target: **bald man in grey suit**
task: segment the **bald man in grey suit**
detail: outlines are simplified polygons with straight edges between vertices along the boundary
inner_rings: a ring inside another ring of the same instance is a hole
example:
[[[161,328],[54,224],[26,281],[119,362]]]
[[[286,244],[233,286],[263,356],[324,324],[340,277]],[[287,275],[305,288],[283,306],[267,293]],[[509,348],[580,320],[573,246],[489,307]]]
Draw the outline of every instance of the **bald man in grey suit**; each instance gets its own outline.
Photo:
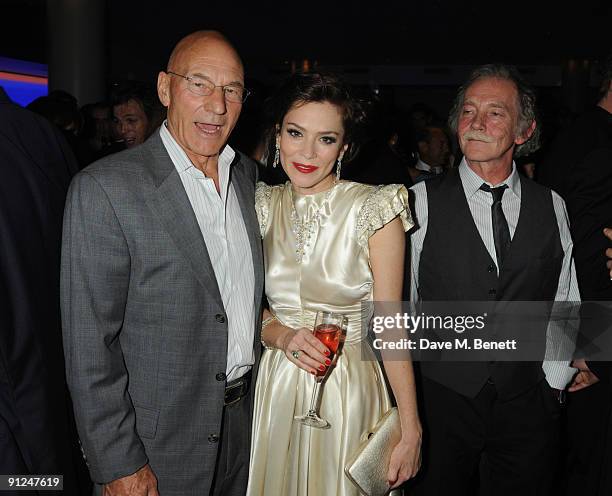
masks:
[[[65,212],[62,261],[62,311],[67,373],[81,442],[98,494],[164,496],[243,495],[247,486],[253,376],[258,362],[263,266],[254,202],[256,171],[254,163],[225,144],[247,95],[240,58],[224,37],[214,32],[196,32],[180,41],[158,79],[158,96],[168,110],[168,120],[142,145],[106,158],[83,170],[71,184]]]

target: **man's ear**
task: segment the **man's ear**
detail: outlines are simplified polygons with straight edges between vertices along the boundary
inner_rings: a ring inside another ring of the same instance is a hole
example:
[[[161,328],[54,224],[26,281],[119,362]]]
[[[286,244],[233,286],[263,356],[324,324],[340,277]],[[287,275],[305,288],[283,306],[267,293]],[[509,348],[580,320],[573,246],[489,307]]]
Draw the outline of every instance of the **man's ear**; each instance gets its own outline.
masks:
[[[157,88],[158,96],[161,102],[164,107],[168,107],[170,100],[170,93],[169,89],[170,81],[170,77],[165,71],[160,71],[158,75],[157,84]]]
[[[517,136],[514,141],[516,145],[520,145],[528,141],[534,132],[536,128],[536,121],[534,120],[531,124],[522,134]]]

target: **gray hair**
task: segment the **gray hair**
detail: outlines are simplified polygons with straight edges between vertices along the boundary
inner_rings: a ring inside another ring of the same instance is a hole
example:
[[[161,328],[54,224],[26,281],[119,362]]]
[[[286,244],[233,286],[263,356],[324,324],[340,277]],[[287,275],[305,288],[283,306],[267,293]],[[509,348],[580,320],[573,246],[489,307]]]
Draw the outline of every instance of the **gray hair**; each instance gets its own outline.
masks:
[[[516,131],[518,135],[523,135],[536,119],[537,112],[535,92],[523,79],[515,67],[502,64],[487,64],[474,69],[468,79],[459,89],[449,115],[448,123],[453,132],[457,134],[460,113],[463,106],[466,90],[478,80],[491,78],[507,80],[513,83],[517,89],[518,97],[517,101],[519,112],[519,116]],[[536,151],[540,146],[540,130],[537,125],[531,136],[525,143],[516,146],[513,156],[518,157],[528,155]]]

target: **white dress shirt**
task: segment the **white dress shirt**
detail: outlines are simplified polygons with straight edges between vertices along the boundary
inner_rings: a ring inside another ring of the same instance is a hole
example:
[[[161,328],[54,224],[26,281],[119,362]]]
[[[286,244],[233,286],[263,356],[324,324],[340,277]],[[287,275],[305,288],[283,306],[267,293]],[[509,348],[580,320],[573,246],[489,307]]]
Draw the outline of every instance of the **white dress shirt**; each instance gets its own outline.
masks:
[[[236,154],[227,144],[220,155],[218,165],[220,192],[217,192],[214,181],[194,166],[184,151],[171,135],[164,122],[160,129],[160,136],[180,177],[194,212],[203,237],[218,284],[228,321],[228,340],[226,374],[229,381],[240,377],[250,369],[254,362],[254,352],[253,348],[255,315],[254,300],[254,271],[251,250],[247,232],[236,193],[231,182],[231,166]]]
[[[497,266],[497,260],[492,226],[491,207],[494,199],[489,192],[484,191],[479,188],[485,181],[470,168],[464,157],[458,169],[459,174],[472,217],[487,250],[493,261]],[[569,229],[569,223],[565,204],[561,197],[553,191],[552,195],[553,205],[559,229],[561,243],[564,254],[555,300],[577,302],[580,298],[572,252],[573,245]],[[418,229],[411,235],[411,301],[418,302],[418,275],[420,257],[427,229],[428,215],[428,208],[426,184],[422,181],[411,188],[415,197],[415,212]],[[488,184],[491,188],[505,184],[509,187],[502,197],[502,208],[508,224],[511,240],[514,235],[519,217],[521,201],[521,183],[514,163],[509,177],[498,185]],[[555,360],[545,360],[542,366],[549,384],[556,389],[564,389],[577,370],[569,366],[570,361],[561,359]],[[569,335],[557,329],[551,324],[548,329],[546,356],[550,358],[559,357],[567,357],[569,343],[559,339],[553,339],[553,335]]]
[[[443,171],[443,167],[433,167],[428,164],[425,162],[419,157],[414,167],[418,170],[435,174],[439,174]]]

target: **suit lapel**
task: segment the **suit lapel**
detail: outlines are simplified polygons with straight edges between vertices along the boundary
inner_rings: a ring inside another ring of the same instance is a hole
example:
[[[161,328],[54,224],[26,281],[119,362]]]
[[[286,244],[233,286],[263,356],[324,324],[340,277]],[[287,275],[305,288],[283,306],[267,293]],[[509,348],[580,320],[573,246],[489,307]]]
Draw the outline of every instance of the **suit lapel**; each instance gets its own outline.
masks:
[[[252,181],[248,176],[244,168],[250,165],[241,162],[239,153],[236,153],[236,160],[231,168],[232,182],[237,196],[250,244],[252,256],[254,273],[254,286],[255,330],[253,338],[253,347],[255,358],[253,381],[257,378],[258,365],[261,353],[260,335],[261,315],[261,308],[264,280],[264,270],[262,246],[259,226],[255,210],[255,206]]]
[[[222,301],[218,285],[203,236],[179,175],[166,150],[158,132],[143,145],[145,158],[149,162],[155,181],[155,189],[147,200],[147,204],[160,219],[164,227],[174,242],[177,250],[188,262],[196,278],[209,292],[218,304],[223,307]]]
[[[255,279],[254,296],[255,294],[255,308],[259,309],[260,296],[263,290],[263,266],[261,240],[258,221],[255,211],[251,182],[243,169],[245,165],[240,162],[240,154],[236,152],[236,161],[231,168],[232,180],[238,200],[248,236],[251,249]]]

